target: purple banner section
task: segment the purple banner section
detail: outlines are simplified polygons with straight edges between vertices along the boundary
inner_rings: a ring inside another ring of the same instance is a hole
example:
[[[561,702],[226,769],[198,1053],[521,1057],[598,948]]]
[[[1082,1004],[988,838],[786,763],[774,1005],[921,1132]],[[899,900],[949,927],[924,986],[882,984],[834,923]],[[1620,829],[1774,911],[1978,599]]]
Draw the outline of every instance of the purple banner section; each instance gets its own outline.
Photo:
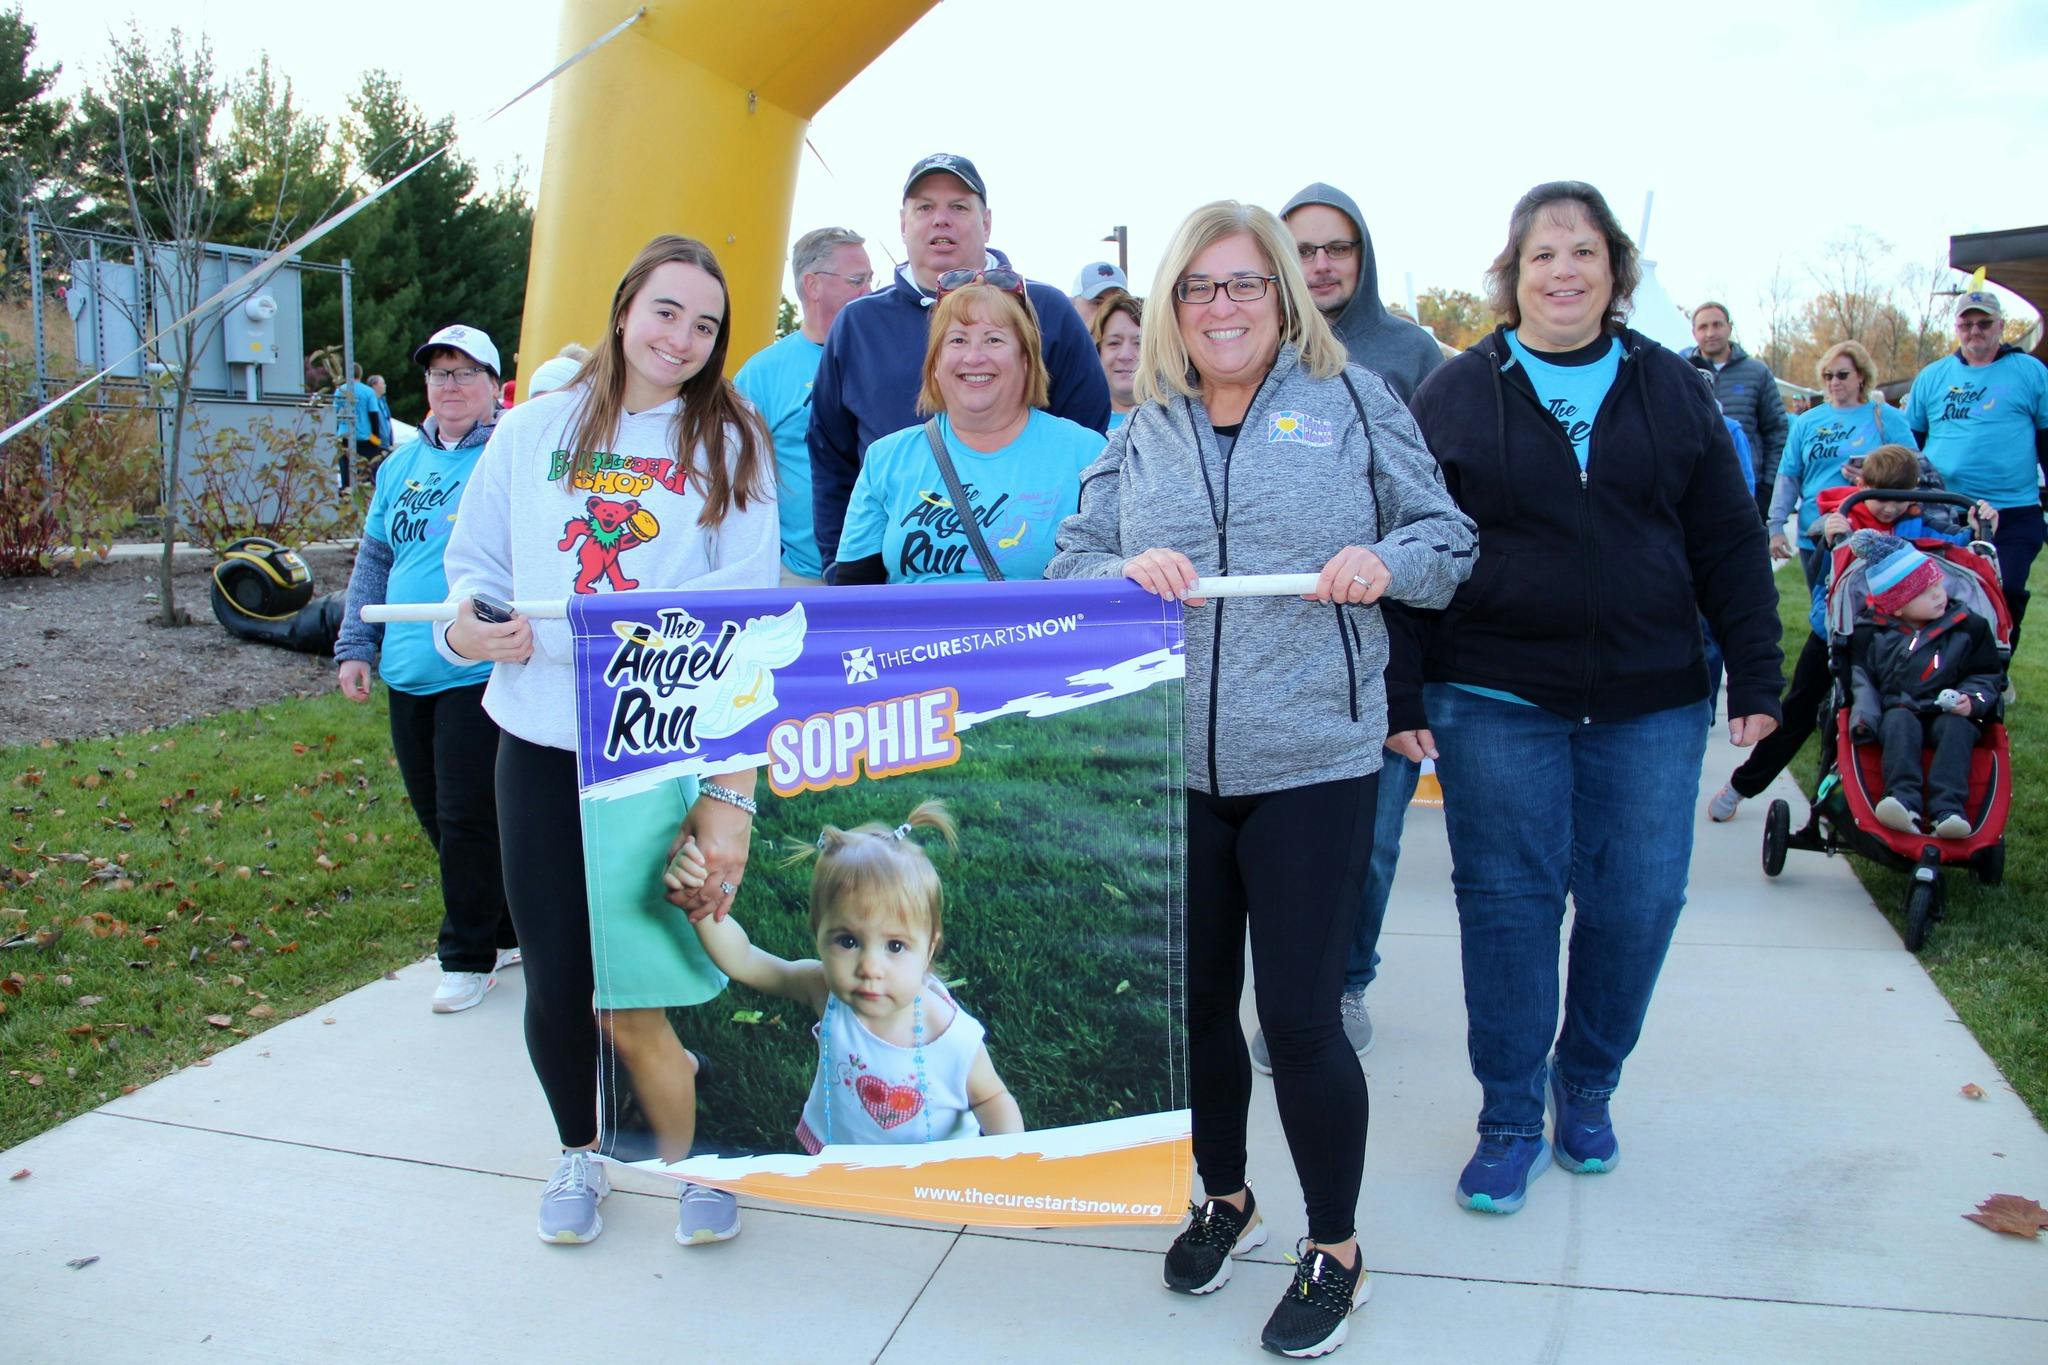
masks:
[[[640,591],[573,598],[569,607],[576,648],[580,780],[585,790],[605,786],[630,791],[635,777],[699,775],[761,765],[770,788],[784,796],[951,764],[959,757],[958,733],[1000,714],[1050,715],[1135,692],[1183,675],[1181,608],[1120,579],[1103,580],[704,592]]]

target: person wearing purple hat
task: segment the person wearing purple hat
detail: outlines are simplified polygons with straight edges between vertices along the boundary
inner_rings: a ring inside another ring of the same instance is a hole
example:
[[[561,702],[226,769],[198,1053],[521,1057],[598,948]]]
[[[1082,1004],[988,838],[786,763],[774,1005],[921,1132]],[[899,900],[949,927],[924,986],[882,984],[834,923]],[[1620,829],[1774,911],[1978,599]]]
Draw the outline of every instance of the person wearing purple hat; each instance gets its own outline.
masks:
[[[870,444],[878,438],[920,424],[917,406],[929,333],[929,312],[941,291],[981,280],[1007,292],[1023,286],[1042,329],[1042,357],[1051,380],[1047,412],[1103,432],[1110,414],[1109,393],[1092,339],[1065,295],[1054,286],[1025,280],[1005,255],[986,246],[992,223],[983,176],[967,157],[936,152],[913,164],[904,186],[899,222],[908,257],[888,286],[845,305],[827,337],[814,380],[807,440],[811,463],[815,537],[827,580],[831,582],[848,501]]]
[[[1954,325],[1959,349],[1929,365],[1915,380],[1906,409],[1906,424],[1950,491],[1988,502],[1999,514],[1993,541],[1998,553],[2002,589],[2013,621],[2012,646],[2016,650],[2030,595],[2026,587],[2033,563],[2048,538],[2037,471],[2048,463],[2048,365],[2003,341],[2003,304],[1997,293],[1977,286],[1959,296]]]

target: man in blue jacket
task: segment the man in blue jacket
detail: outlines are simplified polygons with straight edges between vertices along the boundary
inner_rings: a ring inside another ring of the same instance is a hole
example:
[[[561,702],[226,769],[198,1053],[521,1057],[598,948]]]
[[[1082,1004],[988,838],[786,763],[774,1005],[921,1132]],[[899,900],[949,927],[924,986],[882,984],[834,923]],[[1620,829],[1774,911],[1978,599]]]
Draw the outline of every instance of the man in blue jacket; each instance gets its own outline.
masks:
[[[1007,257],[986,247],[992,221],[983,178],[968,158],[937,152],[914,164],[904,186],[900,223],[909,260],[887,288],[847,304],[832,325],[814,380],[808,433],[815,529],[820,557],[830,581],[848,500],[868,446],[877,438],[919,423],[915,406],[928,339],[928,310],[936,301],[939,276],[954,269],[1011,268]],[[1043,357],[1051,378],[1050,412],[1101,431],[1106,428],[1111,406],[1107,384],[1089,333],[1063,292],[1056,287],[1032,281],[1027,288],[1043,337]]]

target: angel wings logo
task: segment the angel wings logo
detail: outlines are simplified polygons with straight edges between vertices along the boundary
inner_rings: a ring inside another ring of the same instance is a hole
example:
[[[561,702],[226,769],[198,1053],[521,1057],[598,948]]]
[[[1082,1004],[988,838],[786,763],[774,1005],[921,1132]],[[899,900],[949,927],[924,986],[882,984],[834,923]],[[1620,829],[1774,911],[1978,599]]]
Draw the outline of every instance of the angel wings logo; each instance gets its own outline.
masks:
[[[794,663],[802,653],[808,623],[800,602],[782,614],[721,623],[715,633],[684,608],[663,609],[654,623],[619,621],[613,627],[620,640],[602,674],[605,685],[614,690],[611,715],[605,731],[604,752],[609,760],[628,754],[695,753],[703,740],[732,736],[776,712],[775,671]]]

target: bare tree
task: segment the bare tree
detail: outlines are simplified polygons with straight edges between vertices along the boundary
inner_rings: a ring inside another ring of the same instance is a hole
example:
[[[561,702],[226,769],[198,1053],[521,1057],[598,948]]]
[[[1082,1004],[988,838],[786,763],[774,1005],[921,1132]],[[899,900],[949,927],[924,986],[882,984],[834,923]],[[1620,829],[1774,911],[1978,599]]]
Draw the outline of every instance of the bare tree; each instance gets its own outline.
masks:
[[[1810,272],[1819,287],[1822,315],[1835,341],[1853,339],[1868,343],[1881,318],[1890,289],[1885,268],[1893,251],[1889,243],[1868,229],[1858,226],[1828,242]]]
[[[1766,338],[1760,350],[1774,375],[1782,376],[1795,342],[1791,333],[1797,328],[1798,304],[1792,280],[1787,275],[1784,262],[1781,257],[1774,265],[1772,273],[1757,295],[1758,314],[1763,320]]]

